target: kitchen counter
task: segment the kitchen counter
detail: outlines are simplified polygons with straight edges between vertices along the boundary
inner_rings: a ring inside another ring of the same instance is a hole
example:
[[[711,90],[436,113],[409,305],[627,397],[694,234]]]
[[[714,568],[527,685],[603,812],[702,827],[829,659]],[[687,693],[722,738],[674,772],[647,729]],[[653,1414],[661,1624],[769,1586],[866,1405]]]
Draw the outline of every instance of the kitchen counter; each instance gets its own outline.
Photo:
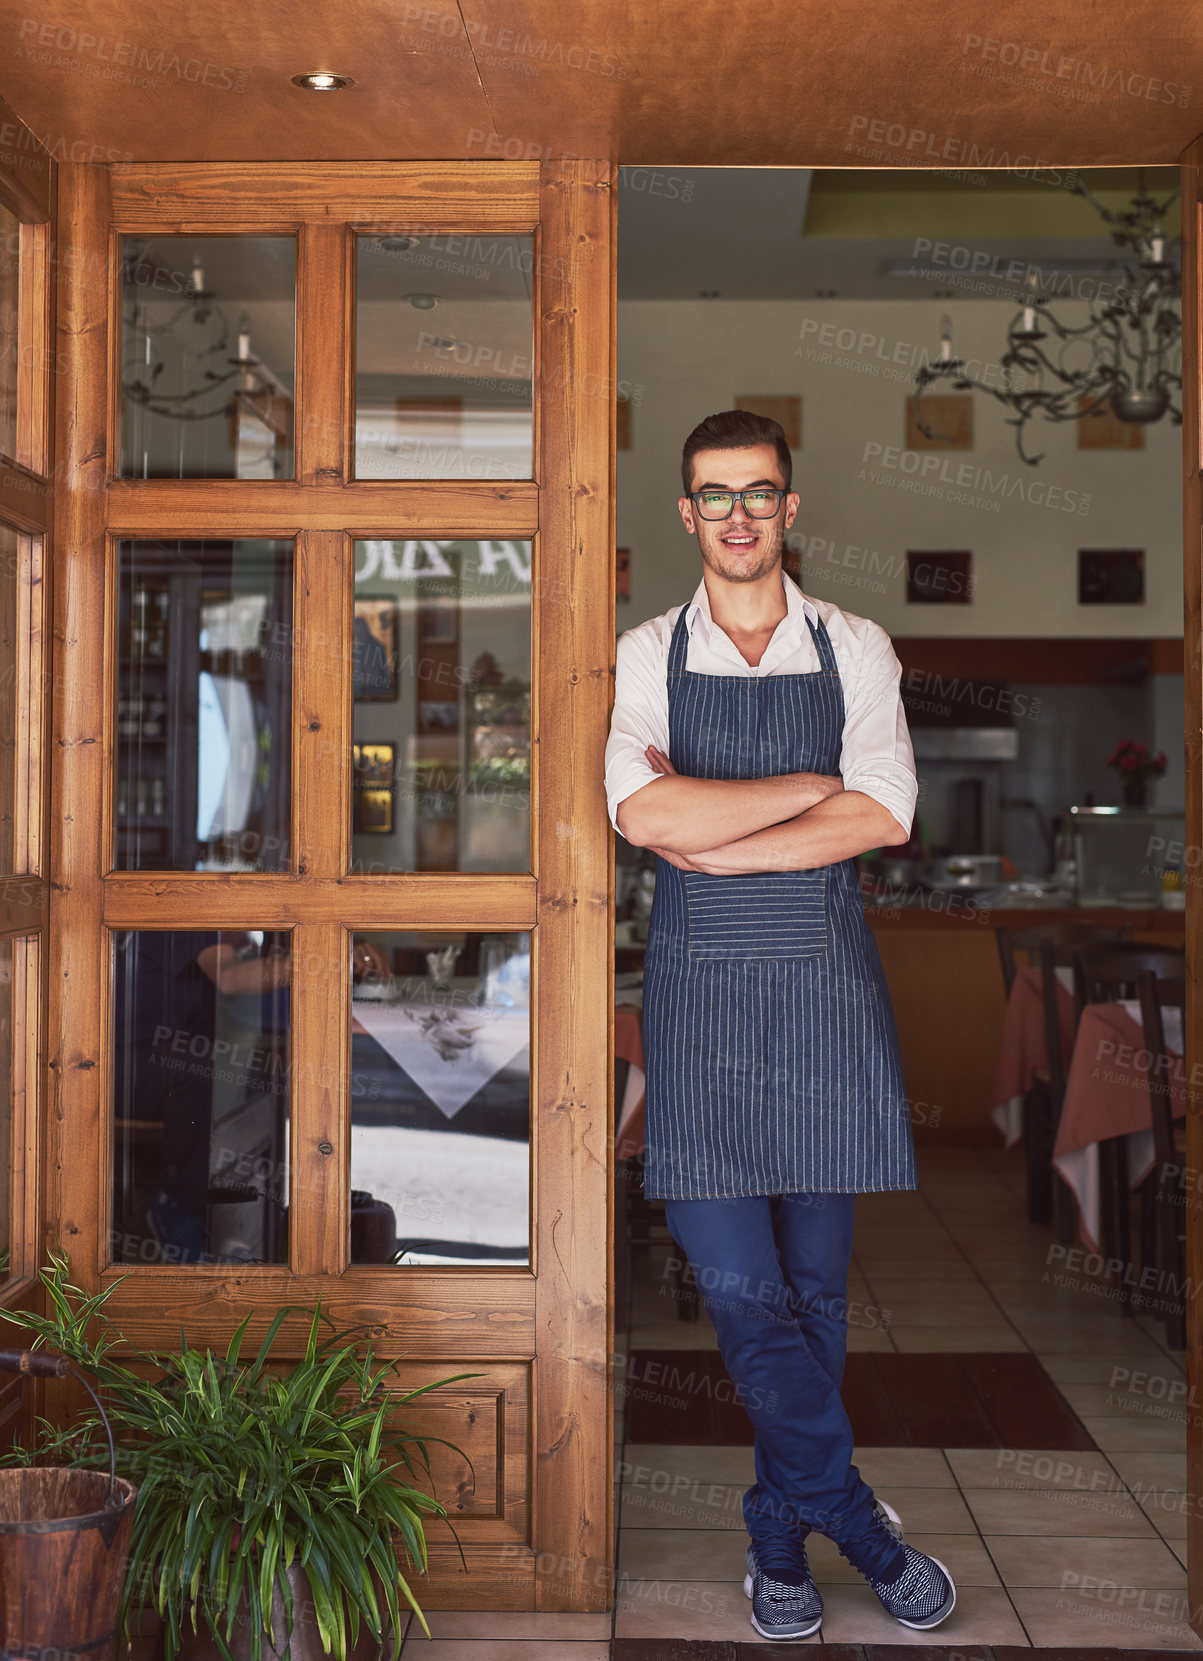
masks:
[[[989,931],[1002,927],[1017,930],[1057,921],[1089,922],[1108,927],[1130,927],[1136,935],[1148,934],[1183,939],[1185,934],[1185,911],[1156,906],[1143,907],[1017,906],[976,906],[965,893],[955,892],[930,892],[922,902],[876,905],[868,895],[865,899],[865,916],[875,930],[902,929],[915,930],[956,928]]]

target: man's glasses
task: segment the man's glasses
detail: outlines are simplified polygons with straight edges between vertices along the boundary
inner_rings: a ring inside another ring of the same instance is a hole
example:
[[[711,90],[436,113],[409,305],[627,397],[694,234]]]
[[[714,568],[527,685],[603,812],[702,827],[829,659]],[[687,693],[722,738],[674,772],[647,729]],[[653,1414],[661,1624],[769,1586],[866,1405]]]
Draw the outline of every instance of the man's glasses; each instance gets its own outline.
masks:
[[[689,498],[694,504],[701,518],[708,520],[725,520],[733,511],[736,500],[740,501],[746,514],[755,518],[770,518],[775,517],[786,490],[761,487],[754,487],[740,491],[702,490],[689,493]]]

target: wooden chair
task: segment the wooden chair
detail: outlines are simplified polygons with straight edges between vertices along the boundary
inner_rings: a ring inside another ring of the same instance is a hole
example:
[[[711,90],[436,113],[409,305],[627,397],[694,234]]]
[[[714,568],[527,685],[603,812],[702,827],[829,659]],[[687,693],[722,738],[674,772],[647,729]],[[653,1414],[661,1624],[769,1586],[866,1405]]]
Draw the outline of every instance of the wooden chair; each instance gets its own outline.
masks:
[[[1086,944],[1077,948],[1075,988],[1079,1011],[1087,1003],[1138,999],[1138,979],[1144,971],[1162,978],[1179,978],[1185,973],[1185,948],[1130,941],[1115,943]]]
[[[1179,1179],[1185,1167],[1185,1121],[1174,1118],[1172,1092],[1178,1058],[1169,1052],[1165,1039],[1162,1012],[1166,1007],[1185,1010],[1186,984],[1184,977],[1159,977],[1146,969],[1137,977],[1145,1046],[1148,1056],[1149,1091],[1154,1147],[1154,1168],[1142,1198],[1142,1266],[1151,1262],[1157,1269],[1155,1301],[1160,1306],[1168,1344],[1172,1349],[1185,1349],[1185,1254],[1186,1208],[1185,1189]]]
[[[1041,945],[1047,940],[1057,946],[1082,945],[1111,940],[1125,940],[1130,937],[1131,927],[1110,928],[1085,922],[1051,921],[1022,929],[996,928],[996,936],[1006,993],[1009,999],[1018,970],[1016,952],[1025,952],[1030,966],[1035,966]]]
[[[1141,974],[1151,974],[1161,981],[1181,980],[1185,974],[1185,948],[1129,941],[1124,943],[1087,945],[1077,949],[1075,971],[1075,1001],[1078,1017],[1087,1003],[1138,1000]],[[1132,1209],[1128,1175],[1126,1138],[1120,1136],[1100,1141],[1100,1201],[1103,1238],[1100,1243],[1107,1258],[1129,1263],[1132,1257]],[[1117,1299],[1124,1314],[1134,1313],[1131,1301],[1122,1295]],[[1142,1185],[1141,1205],[1152,1202]]]
[[[1055,1113],[1049,1072],[1046,1068],[1034,1079],[1024,1099],[1023,1128],[1026,1168],[1027,1216],[1032,1223],[1048,1224],[1056,1208],[1059,1235],[1066,1244],[1072,1239],[1073,1215],[1070,1197],[1054,1179],[1050,1160],[1063,1091],[1057,1096]],[[1047,943],[1068,954],[1077,945],[1127,939],[1131,928],[1108,928],[1092,923],[1051,920],[1022,929],[996,928],[996,938],[1006,992],[1009,999],[1019,968],[1017,953],[1026,954],[1029,967],[1040,967],[1040,949]],[[1073,968],[1072,955],[1062,955],[1054,967]],[[1053,985],[1052,1014],[1060,1048],[1054,981]],[[1046,1033],[1050,1018],[1047,986],[1045,990]],[[1060,1059],[1062,1074],[1068,1067],[1068,1056]]]

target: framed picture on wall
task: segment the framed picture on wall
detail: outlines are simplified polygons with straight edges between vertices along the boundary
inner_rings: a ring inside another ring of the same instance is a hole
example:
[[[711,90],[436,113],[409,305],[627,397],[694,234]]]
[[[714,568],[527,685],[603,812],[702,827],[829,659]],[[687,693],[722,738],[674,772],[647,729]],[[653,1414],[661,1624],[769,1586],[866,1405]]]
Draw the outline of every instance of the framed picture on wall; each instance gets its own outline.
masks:
[[[389,742],[361,742],[353,745],[353,829],[356,834],[391,834],[393,827],[396,746]]]
[[[356,792],[354,826],[356,834],[390,835],[393,831],[394,817],[394,794],[391,789],[369,788]]]
[[[353,745],[353,764],[356,787],[392,787],[394,779],[396,746],[390,742],[373,742],[359,742]]]
[[[417,615],[417,629],[419,642],[424,645],[455,644],[459,641],[459,606],[453,601],[442,603],[420,605]]]
[[[967,551],[921,551],[907,550],[906,599],[908,604],[969,604],[972,598],[972,555]]]
[[[394,701],[398,695],[397,666],[397,611],[395,597],[365,597],[355,597],[354,608],[352,660],[353,664],[353,695],[356,702]]]
[[[1099,404],[1087,397],[1080,397],[1077,401],[1080,414],[1075,423],[1078,448],[1082,450],[1143,450],[1145,446],[1145,428],[1142,424],[1121,421],[1107,404]]]
[[[1145,600],[1145,572],[1144,551],[1136,549],[1081,549],[1078,554],[1079,570],[1078,596],[1079,604],[1143,604]]]
[[[777,421],[783,428],[787,445],[792,451],[802,447],[802,401],[800,395],[786,394],[742,394],[735,397],[733,407]]]
[[[451,733],[457,731],[459,726],[459,704],[452,700],[445,701],[423,701],[418,703],[418,731],[422,733]]]
[[[908,451],[973,450],[973,400],[971,395],[925,394],[919,402],[913,394],[906,398],[904,446]]]

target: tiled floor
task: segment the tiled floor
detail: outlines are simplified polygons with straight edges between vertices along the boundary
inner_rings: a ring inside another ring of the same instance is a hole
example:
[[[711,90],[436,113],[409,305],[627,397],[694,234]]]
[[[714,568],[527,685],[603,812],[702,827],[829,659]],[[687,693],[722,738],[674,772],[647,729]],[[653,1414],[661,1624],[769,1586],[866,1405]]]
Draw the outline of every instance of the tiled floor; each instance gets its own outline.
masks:
[[[1044,1448],[865,1446],[855,1457],[867,1481],[901,1513],[908,1538],[946,1563],[958,1584],[957,1610],[936,1633],[913,1632],[887,1617],[866,1585],[825,1539],[812,1536],[809,1555],[827,1607],[822,1632],[808,1643],[1141,1650],[1203,1650],[1187,1623],[1185,1560],[1185,1383],[1181,1356],[1168,1351],[1156,1322],[1123,1314],[1100,1281],[1070,1267],[1048,1230],[1025,1222],[1021,1159],[1001,1151],[923,1148],[918,1192],[859,1198],[850,1303],[850,1352],[1027,1352],[1040,1362],[1088,1433],[1095,1451]],[[752,1448],[625,1442],[623,1391],[657,1386],[628,1376],[618,1398],[618,1571],[613,1615],[581,1616],[430,1612],[431,1643],[412,1622],[403,1654],[438,1661],[664,1661],[698,1642],[697,1660],[785,1652],[756,1640],[743,1591],[742,1491],[752,1479]],[[696,1350],[715,1344],[709,1321],[679,1319],[680,1294],[665,1252],[652,1251],[638,1265],[629,1332],[619,1352]]]

